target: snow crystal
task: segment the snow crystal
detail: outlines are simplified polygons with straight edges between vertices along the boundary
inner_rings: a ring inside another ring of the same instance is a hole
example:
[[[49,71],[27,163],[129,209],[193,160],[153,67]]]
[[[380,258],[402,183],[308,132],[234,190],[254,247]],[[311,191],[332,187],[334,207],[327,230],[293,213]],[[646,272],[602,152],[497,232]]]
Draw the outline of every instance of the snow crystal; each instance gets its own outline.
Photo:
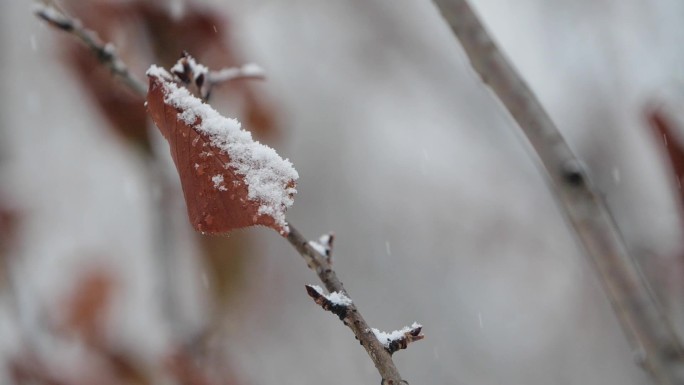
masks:
[[[389,349],[392,341],[398,340],[404,337],[404,335],[414,329],[422,327],[423,326],[415,322],[409,327],[405,327],[399,330],[396,330],[389,333],[381,331],[377,329],[373,328],[371,330],[374,334],[378,341],[382,343],[385,347]]]
[[[296,192],[295,188],[286,186],[300,177],[291,162],[280,157],[275,150],[252,139],[251,133],[241,129],[241,124],[235,119],[230,119],[222,116],[211,107],[192,95],[186,88],[177,86],[172,80],[172,76],[163,68],[153,65],[147,71],[147,76],[159,78],[165,90],[165,103],[184,111],[178,115],[181,120],[209,138],[211,144],[229,156],[231,161],[228,165],[243,177],[248,187],[248,199],[259,203],[258,214],[272,216],[278,225],[286,227],[285,210],[293,204],[293,196]]]
[[[224,179],[223,175],[219,174],[212,176],[212,181],[214,184],[214,188],[219,190],[220,191],[227,191],[227,189],[224,184]]]

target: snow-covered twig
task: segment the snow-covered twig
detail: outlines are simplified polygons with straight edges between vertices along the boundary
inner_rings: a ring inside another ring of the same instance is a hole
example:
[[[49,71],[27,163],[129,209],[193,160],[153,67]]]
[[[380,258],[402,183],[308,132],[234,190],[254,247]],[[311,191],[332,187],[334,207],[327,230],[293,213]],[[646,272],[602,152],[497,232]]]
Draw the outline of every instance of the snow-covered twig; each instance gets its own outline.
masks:
[[[656,381],[662,384],[684,384],[683,356],[680,341],[652,294],[635,261],[629,254],[618,230],[600,194],[588,181],[582,164],[573,153],[563,137],[531,90],[498,48],[466,0],[434,0],[437,6],[463,47],[474,69],[504,105],[528,139],[546,170],[553,191],[557,197],[566,216],[598,272],[605,290],[612,303],[614,310],[635,350],[643,353],[643,365],[653,376]]]
[[[382,378],[382,385],[398,385],[407,383],[401,377],[393,361],[391,353],[376,336],[351,300],[325,255],[317,251],[303,235],[289,222],[289,232],[287,236],[288,240],[305,260],[307,264],[316,274],[330,293],[338,293],[337,297],[331,297],[332,294],[325,296],[320,288],[307,285],[307,291],[319,304],[336,301],[333,305],[345,307],[345,312],[336,313],[341,319],[345,325],[349,327],[366,351],[375,365]],[[343,293],[344,297],[338,297]]]
[[[375,328],[371,329],[376,337],[388,351],[391,354],[399,350],[406,349],[410,343],[421,340],[425,337],[421,333],[422,329],[422,325],[414,322],[410,327],[405,327],[399,330],[396,330],[390,333],[383,332]]]
[[[140,95],[146,95],[147,91],[146,85],[132,75],[125,64],[118,55],[114,46],[110,43],[103,43],[95,32],[84,27],[80,21],[68,15],[49,4],[35,3],[34,10],[35,15],[45,21],[50,25],[73,35],[83,42],[112,73],[120,78],[127,86]]]
[[[422,329],[422,325],[414,322],[410,327],[405,327],[401,329],[388,333],[372,328],[370,330],[378,341],[381,343],[390,355],[399,350],[406,349],[409,343],[421,340],[425,337],[421,333]],[[319,305],[325,310],[329,311],[338,316],[347,325],[346,317],[350,314],[349,310],[353,302],[345,293],[334,291],[326,295],[321,287],[314,285],[306,285],[307,292],[314,300]]]
[[[323,289],[315,285],[306,285],[307,292],[313,300],[325,310],[329,311],[338,316],[340,320],[344,320],[347,317],[349,306],[353,303],[350,298],[343,293],[339,292],[333,292],[329,294],[324,294]]]

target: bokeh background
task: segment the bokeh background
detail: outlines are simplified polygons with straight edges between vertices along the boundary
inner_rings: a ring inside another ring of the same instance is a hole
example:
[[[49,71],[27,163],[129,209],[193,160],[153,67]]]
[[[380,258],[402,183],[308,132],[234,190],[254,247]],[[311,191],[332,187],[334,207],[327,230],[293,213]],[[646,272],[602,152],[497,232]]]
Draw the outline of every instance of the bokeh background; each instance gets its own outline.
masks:
[[[287,218],[312,239],[332,230],[335,234],[334,266],[370,325],[388,331],[419,321],[427,338],[394,355],[401,374],[413,384],[649,384],[640,370],[595,275],[559,211],[532,152],[510,117],[469,67],[467,58],[430,1],[358,0],[344,2],[255,0],[243,1],[64,0],[61,5],[115,44],[140,79],[151,63],[170,65],[184,49],[213,68],[257,62],[266,72],[267,80],[226,84],[216,91],[211,103],[224,114],[241,118],[243,125],[294,163],[300,175],[297,198]],[[141,102],[118,86],[72,38],[43,24],[32,15],[32,1],[6,0],[0,4],[0,243],[0,383],[76,384],[377,384],[381,379],[364,351],[335,317],[322,311],[306,294],[303,285],[318,282],[289,244],[274,231],[258,228],[242,230],[220,238],[195,235],[187,220],[181,189],[165,143],[141,112]],[[478,0],[472,3],[505,52],[529,83],[589,171],[591,181],[602,191],[632,253],[638,258],[678,331],[684,331],[681,196],[673,150],[683,138],[684,1]],[[667,138],[656,135],[652,122],[667,126]]]

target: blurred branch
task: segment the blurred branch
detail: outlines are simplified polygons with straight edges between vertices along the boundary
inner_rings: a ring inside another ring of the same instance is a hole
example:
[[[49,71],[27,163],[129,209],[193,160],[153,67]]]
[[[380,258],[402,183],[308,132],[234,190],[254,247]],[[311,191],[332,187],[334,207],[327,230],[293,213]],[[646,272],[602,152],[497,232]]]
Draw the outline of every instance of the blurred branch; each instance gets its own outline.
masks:
[[[147,92],[147,88],[145,84],[132,75],[125,64],[118,55],[114,46],[110,43],[103,43],[95,32],[89,29],[85,28],[79,20],[71,17],[50,4],[35,3],[34,10],[35,15],[45,21],[50,25],[56,28],[69,33],[73,35],[87,46],[94,53],[101,63],[111,70],[114,75],[118,77],[130,88],[138,94],[144,97]]]
[[[397,350],[406,348],[409,342],[422,339],[421,328],[417,324],[390,345],[386,346],[376,337],[377,330],[370,328],[351,300],[344,307],[344,316],[339,315],[343,313],[336,312],[340,318],[352,331],[371,358],[382,378],[382,385],[394,385],[409,384],[400,375],[392,359],[392,354]],[[143,97],[147,96],[147,87],[131,75],[125,64],[117,55],[112,45],[102,43],[95,32],[84,28],[79,21],[70,17],[50,5],[36,5],[35,14],[53,26],[72,34],[85,43],[101,61],[115,76],[119,76],[130,89]],[[330,254],[332,247],[332,236],[325,237],[324,245],[307,241],[292,225],[288,224],[290,230],[287,239],[305,260],[310,268],[315,271],[321,281],[330,292],[340,293],[346,297],[346,291],[332,268]],[[214,72],[208,72],[208,82],[212,87],[221,83],[244,78],[263,78],[263,72],[258,66],[249,64],[238,68],[229,68]],[[197,83],[197,71],[189,63],[188,68],[179,68],[180,74]],[[317,251],[315,247],[325,249],[323,253]],[[210,97],[208,93],[204,95],[204,99]],[[201,88],[203,83],[196,85]],[[336,309],[342,312],[342,307]],[[192,78],[187,76],[193,74]]]
[[[627,252],[620,234],[598,192],[587,180],[584,168],[572,151],[534,94],[498,48],[466,0],[434,0],[437,6],[463,47],[474,69],[491,89],[515,120],[535,150],[550,179],[550,184],[567,218],[598,272],[600,279],[623,329],[642,361],[643,367],[651,373],[656,382],[663,384],[684,384],[684,371],[682,367],[682,348],[679,340],[651,292],[636,263]]]
[[[214,87],[220,86],[221,84],[237,80],[250,79],[263,80],[265,77],[264,72],[257,64],[246,64],[240,67],[230,67],[215,71],[209,71],[207,78],[207,87],[205,99],[208,100]]]
[[[365,349],[381,375],[383,385],[393,385],[406,384],[407,382],[402,379],[392,359],[392,351],[382,344],[368,325],[352,301],[342,303],[331,303],[330,299],[311,286],[307,286],[307,291],[312,298],[324,308],[336,314],[352,331],[356,338]],[[341,294],[343,298],[350,299],[342,283],[338,278],[327,257],[316,250],[307,239],[303,237],[294,226],[288,222],[289,232],[286,238],[305,260],[307,264],[318,276],[329,292]],[[422,339],[422,335],[418,337],[420,330],[418,330],[415,340]]]

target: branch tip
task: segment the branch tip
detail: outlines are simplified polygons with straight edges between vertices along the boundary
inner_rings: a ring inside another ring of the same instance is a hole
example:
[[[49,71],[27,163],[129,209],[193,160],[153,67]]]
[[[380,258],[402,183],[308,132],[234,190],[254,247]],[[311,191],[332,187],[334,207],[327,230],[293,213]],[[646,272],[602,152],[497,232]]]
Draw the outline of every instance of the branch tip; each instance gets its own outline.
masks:
[[[405,327],[399,330],[396,330],[390,333],[384,332],[374,328],[370,329],[370,330],[390,354],[392,354],[399,350],[406,349],[410,343],[421,340],[425,337],[422,333],[422,325],[415,322],[409,327]]]
[[[117,76],[130,88],[141,97],[145,97],[147,91],[147,87],[130,73],[127,66],[119,56],[113,44],[102,42],[97,33],[89,29],[85,28],[79,20],[68,15],[62,11],[49,4],[39,3],[35,3],[33,7],[33,11],[36,16],[50,25],[74,36],[87,46],[98,59]]]

